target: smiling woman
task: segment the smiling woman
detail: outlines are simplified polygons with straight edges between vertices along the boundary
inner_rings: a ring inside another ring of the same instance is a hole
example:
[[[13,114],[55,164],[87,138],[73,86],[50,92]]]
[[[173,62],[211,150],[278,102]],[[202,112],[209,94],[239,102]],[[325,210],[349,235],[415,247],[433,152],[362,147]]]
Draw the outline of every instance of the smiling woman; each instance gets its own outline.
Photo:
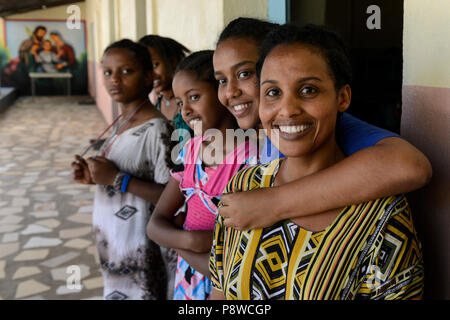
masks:
[[[217,84],[215,80],[212,60],[214,51],[204,50],[192,54],[183,60],[178,66],[173,79],[173,89],[177,103],[181,107],[184,120],[194,129],[196,136],[189,141],[179,154],[179,164],[171,171],[172,177],[164,191],[147,228],[148,236],[164,247],[174,248],[179,253],[175,285],[175,299],[188,299],[203,300],[208,299],[211,291],[211,283],[208,276],[208,264],[217,207],[224,188],[231,177],[240,169],[245,167],[252,160],[251,156],[256,154],[256,146],[247,140],[236,146],[232,143],[226,143],[221,139],[211,139],[208,130],[220,131],[222,137],[226,136],[226,131],[238,128],[234,117],[221,104],[217,96]],[[186,203],[186,216],[180,229],[176,222],[177,210]],[[207,150],[212,144],[222,160],[217,162],[217,157],[210,157]],[[234,136],[230,139],[234,142]]]
[[[335,129],[338,113],[343,112],[349,107],[351,96],[351,90],[348,84],[337,90],[332,72],[321,56],[315,53],[313,48],[300,44],[287,44],[278,46],[270,52],[265,61],[261,76],[260,117],[264,128],[268,130],[268,136],[273,141],[279,141],[278,149],[288,157],[295,157],[311,155],[313,151],[335,144]],[[329,150],[332,154],[323,154],[322,158],[335,161],[337,155],[333,153],[340,148],[336,145]],[[304,170],[299,170],[307,173],[311,170]],[[342,158],[344,153],[339,152]],[[279,136],[272,137],[274,133]],[[280,65],[279,61],[284,61]],[[297,177],[292,177],[293,181]]]
[[[246,299],[417,299],[423,296],[423,263],[420,243],[415,232],[409,207],[405,197],[400,195],[386,197],[323,212],[300,220],[293,219],[280,221],[266,228],[242,231],[224,226],[224,218],[219,215],[215,228],[210,267],[214,298]],[[229,193],[280,186],[328,168],[343,160],[345,156],[336,142],[335,133],[338,112],[344,112],[350,104],[351,93],[349,73],[339,73],[348,61],[338,38],[331,32],[315,26],[295,27],[286,24],[273,31],[264,43],[256,71],[261,80],[260,117],[264,128],[279,132],[279,149],[287,158],[275,160],[267,164],[240,171],[228,183],[225,193]],[[278,199],[272,197],[272,207],[277,206]]]

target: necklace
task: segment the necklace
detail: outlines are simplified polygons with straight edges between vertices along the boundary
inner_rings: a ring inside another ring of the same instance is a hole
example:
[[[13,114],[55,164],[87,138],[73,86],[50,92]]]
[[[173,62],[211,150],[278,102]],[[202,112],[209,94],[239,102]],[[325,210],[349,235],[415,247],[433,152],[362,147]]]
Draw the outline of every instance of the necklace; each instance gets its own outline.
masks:
[[[147,101],[146,99],[136,107],[133,111],[121,124],[117,126],[112,135],[103,143],[102,148],[98,152],[94,158],[100,155],[104,156],[114,142],[117,137],[124,131],[126,125],[131,119],[142,107]],[[115,118],[113,122],[99,135],[91,145],[87,147],[85,151],[81,155],[82,158],[95,144],[99,142],[106,132],[118,122],[122,116],[121,114]]]

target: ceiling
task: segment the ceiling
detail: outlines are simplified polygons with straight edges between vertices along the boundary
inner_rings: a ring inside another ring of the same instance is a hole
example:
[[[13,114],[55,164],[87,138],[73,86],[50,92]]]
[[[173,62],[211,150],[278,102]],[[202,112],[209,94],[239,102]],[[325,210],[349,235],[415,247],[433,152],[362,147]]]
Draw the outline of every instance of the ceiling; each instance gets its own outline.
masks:
[[[10,15],[25,13],[31,11],[43,9],[52,7],[57,6],[80,2],[80,0],[73,1],[67,0],[0,0],[0,17],[4,18]]]

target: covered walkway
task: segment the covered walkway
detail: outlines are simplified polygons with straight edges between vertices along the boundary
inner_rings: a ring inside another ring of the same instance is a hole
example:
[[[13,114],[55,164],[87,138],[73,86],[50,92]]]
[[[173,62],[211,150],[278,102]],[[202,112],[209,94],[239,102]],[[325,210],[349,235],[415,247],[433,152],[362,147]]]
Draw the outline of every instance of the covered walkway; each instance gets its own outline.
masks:
[[[91,222],[93,187],[75,184],[71,179],[71,171],[70,164],[75,153],[80,153],[92,138],[104,128],[105,123],[96,106],[77,104],[86,97],[37,97],[34,102],[30,97],[22,97],[8,109],[0,113],[0,299],[96,299],[102,297],[102,281],[94,245]],[[81,290],[66,285],[69,278],[69,284],[76,284],[79,270]],[[74,271],[68,266],[77,266]]]

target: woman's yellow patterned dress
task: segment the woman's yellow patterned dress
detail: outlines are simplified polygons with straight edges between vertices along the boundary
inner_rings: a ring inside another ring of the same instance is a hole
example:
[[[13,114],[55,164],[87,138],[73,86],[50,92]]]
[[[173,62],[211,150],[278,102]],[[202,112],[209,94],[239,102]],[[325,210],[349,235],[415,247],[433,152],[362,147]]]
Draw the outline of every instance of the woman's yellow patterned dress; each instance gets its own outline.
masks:
[[[404,196],[393,196],[346,207],[340,213],[331,225],[322,231],[316,232],[307,231],[289,220],[282,221],[268,228],[246,231],[241,231],[223,227],[223,218],[218,216],[216,223],[210,265],[213,286],[224,293],[227,299],[263,300],[272,299],[422,299],[424,274],[421,246],[414,229],[409,206]],[[271,187],[282,160],[278,159],[268,164],[250,168],[237,173],[229,183],[224,193]]]

